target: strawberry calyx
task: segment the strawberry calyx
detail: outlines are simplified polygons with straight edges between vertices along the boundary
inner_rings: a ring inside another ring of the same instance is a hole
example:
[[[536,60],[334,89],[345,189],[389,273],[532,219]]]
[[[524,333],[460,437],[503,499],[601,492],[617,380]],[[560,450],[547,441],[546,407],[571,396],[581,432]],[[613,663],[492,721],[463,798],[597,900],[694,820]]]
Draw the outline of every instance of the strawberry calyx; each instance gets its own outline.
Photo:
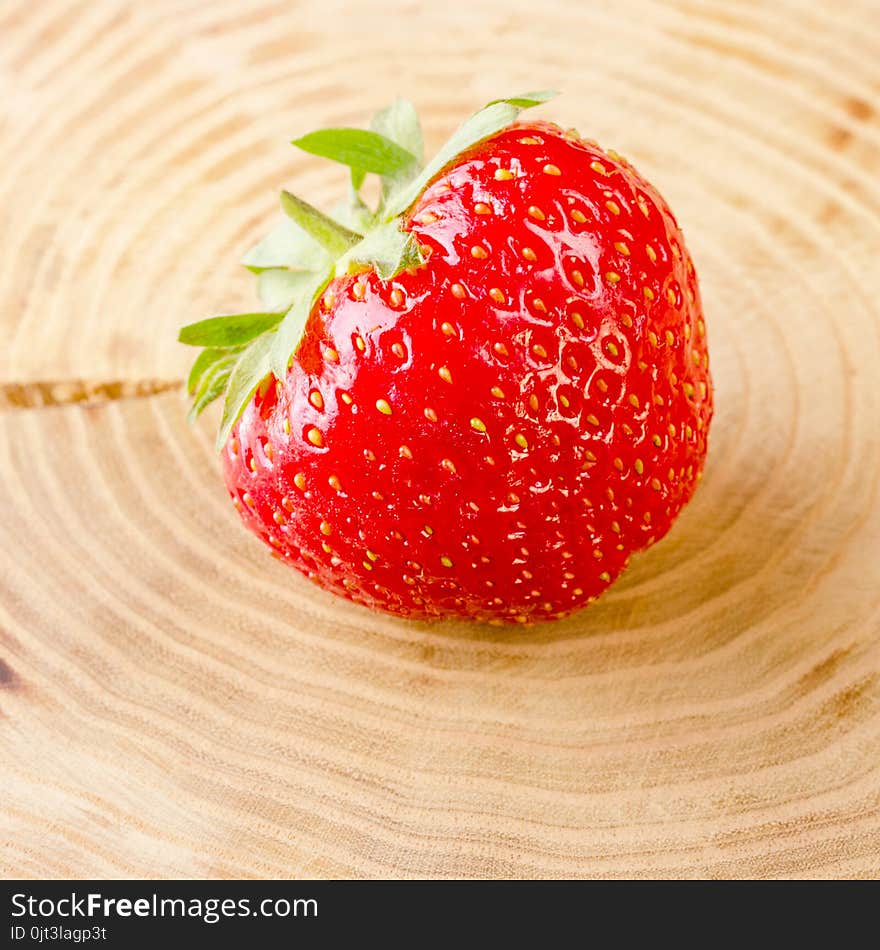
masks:
[[[554,92],[543,91],[494,100],[466,120],[427,164],[423,163],[422,131],[413,104],[401,98],[374,116],[370,129],[332,128],[309,133],[291,142],[299,149],[340,163],[350,168],[349,199],[328,215],[288,191],[280,195],[285,218],[243,257],[242,264],[255,274],[263,311],[209,318],[181,328],[179,342],[203,348],[194,363],[186,385],[193,398],[191,422],[215,399],[224,398],[224,408],[216,445],[219,451],[254,393],[272,377],[285,378],[314,304],[333,278],[372,269],[383,281],[425,263],[415,238],[404,227],[405,214],[428,184],[463,152],[514,123],[520,111],[552,99]],[[377,206],[372,210],[360,195],[368,174],[378,175],[381,187]]]

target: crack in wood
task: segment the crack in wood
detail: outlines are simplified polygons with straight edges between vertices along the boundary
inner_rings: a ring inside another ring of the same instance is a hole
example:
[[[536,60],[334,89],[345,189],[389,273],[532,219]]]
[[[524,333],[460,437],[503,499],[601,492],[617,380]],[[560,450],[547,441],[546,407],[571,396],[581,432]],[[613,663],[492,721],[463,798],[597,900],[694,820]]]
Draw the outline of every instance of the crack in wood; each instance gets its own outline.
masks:
[[[74,405],[94,405],[121,400],[149,397],[182,388],[183,381],[156,379],[95,381],[79,379],[62,380],[43,380],[23,382],[0,383],[0,410],[17,409],[33,409]]]
[[[7,689],[11,690],[16,688],[21,684],[18,676],[8,663],[0,657],[0,689]]]

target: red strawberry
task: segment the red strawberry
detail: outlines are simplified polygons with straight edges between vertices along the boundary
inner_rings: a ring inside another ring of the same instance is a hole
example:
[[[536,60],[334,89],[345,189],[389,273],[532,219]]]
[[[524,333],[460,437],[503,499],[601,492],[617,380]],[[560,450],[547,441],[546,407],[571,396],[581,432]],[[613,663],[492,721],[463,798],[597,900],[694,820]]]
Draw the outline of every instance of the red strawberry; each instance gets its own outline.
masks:
[[[309,318],[289,371],[264,380],[232,427],[222,453],[227,487],[245,523],[286,560],[322,586],[357,602],[408,617],[460,616],[521,623],[564,616],[602,593],[638,551],[664,535],[700,480],[713,404],[705,335],[695,271],[674,218],[660,195],[619,156],[546,123],[507,125],[448,160],[426,188],[386,169],[387,192],[410,204],[393,234],[410,233],[399,272],[384,280],[370,264],[346,265],[300,301],[300,316]],[[263,356],[244,349],[240,333],[232,352],[217,349],[222,384],[233,364],[251,357],[248,398],[265,374],[277,318],[262,314]],[[288,195],[287,210],[312,230],[336,227]],[[343,255],[361,235],[338,228],[336,250]],[[301,139],[308,150],[330,155],[333,149]],[[351,227],[371,220],[361,205]],[[256,315],[240,318],[252,338]],[[504,104],[514,112],[527,99]]]

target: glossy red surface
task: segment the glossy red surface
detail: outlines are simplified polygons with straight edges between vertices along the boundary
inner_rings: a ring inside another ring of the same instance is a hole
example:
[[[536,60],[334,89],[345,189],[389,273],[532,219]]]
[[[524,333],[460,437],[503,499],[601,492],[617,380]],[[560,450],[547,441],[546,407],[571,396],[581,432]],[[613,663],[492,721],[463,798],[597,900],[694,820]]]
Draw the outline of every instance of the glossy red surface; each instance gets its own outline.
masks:
[[[360,603],[412,617],[455,615],[519,622],[560,617],[594,599],[620,574],[632,554],[663,536],[694,490],[703,464],[713,400],[697,282],[680,230],[662,198],[621,159],[541,123],[514,126],[474,149],[425,190],[408,223],[431,254],[426,266],[384,284],[372,272],[335,281],[314,312],[288,378],[255,398],[235,428],[223,454],[227,485],[245,523],[282,557],[324,587]]]

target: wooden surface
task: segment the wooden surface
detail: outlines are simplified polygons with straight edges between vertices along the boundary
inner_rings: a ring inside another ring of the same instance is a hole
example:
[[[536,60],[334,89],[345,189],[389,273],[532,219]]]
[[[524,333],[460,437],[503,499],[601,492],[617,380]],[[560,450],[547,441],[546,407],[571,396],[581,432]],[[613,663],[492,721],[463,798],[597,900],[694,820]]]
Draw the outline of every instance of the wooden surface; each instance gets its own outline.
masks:
[[[541,3],[513,0],[443,4],[161,0],[4,0],[0,8],[0,315],[0,657],[0,871],[25,876],[878,876],[880,869],[880,25],[876,0],[702,0]],[[434,147],[463,115],[497,95],[548,85],[566,94],[544,113],[623,152],[663,190],[684,225],[702,280],[718,401],[705,480],[676,529],[594,607],[567,621],[526,631],[395,622],[330,598],[275,561],[240,527],[220,482],[210,419],[190,432],[178,382],[190,355],[174,342],[178,324],[252,303],[252,282],[235,261],[274,216],[281,185],[329,202],[344,176],[285,144],[316,125],[358,123],[400,91],[417,101]]]

